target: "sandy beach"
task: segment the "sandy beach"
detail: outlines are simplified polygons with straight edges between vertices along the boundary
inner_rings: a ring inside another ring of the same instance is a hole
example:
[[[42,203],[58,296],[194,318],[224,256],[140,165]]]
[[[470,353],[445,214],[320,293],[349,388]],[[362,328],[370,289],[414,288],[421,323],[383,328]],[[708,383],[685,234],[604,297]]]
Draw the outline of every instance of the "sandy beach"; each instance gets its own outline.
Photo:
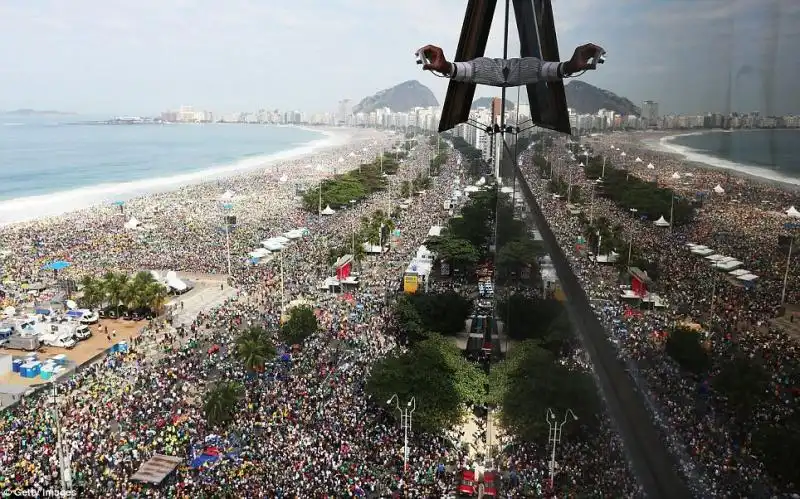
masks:
[[[208,171],[191,178],[171,177],[171,182],[141,195],[128,198],[122,207],[114,205],[108,199],[93,206],[57,215],[4,225],[0,230],[5,249],[12,253],[5,261],[5,279],[34,279],[45,260],[64,259],[74,264],[62,274],[73,277],[99,273],[109,268],[133,271],[143,268],[209,273],[226,272],[225,239],[220,231],[224,215],[237,216],[237,226],[231,235],[231,252],[239,262],[259,239],[272,234],[270,228],[285,224],[287,218],[295,217],[298,226],[305,225],[301,214],[295,210],[297,187],[316,184],[323,178],[352,169],[361,163],[370,161],[394,144],[391,134],[374,130],[329,128],[316,130],[325,132],[328,137],[324,141],[295,150],[286,157],[276,157],[265,163],[239,171]],[[137,230],[127,230],[122,226],[133,217],[142,223]],[[227,191],[234,193],[227,209],[223,209],[220,196]],[[31,251],[32,238],[36,239],[38,249]],[[69,205],[69,201],[61,199],[60,203]]]
[[[631,139],[645,148],[657,153],[667,155],[681,162],[685,168],[696,170],[717,170],[753,181],[781,187],[791,191],[800,191],[800,178],[787,176],[770,169],[755,165],[745,165],[710,156],[673,143],[672,139],[677,137],[702,133],[731,133],[720,129],[718,130],[705,130],[701,132],[688,131],[681,133],[674,131],[638,132],[623,134],[613,134],[613,136],[627,136],[619,142],[626,143]]]

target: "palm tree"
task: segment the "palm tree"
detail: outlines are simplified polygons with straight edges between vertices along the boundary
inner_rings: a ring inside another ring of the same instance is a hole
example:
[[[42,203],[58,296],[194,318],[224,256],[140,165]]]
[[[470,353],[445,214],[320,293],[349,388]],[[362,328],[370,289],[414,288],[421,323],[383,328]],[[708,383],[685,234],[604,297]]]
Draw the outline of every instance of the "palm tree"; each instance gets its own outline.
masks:
[[[130,309],[141,309],[148,306],[148,296],[146,295],[148,287],[151,283],[155,282],[154,277],[148,272],[142,271],[134,275],[134,277],[127,282],[123,295],[123,301]]]
[[[153,314],[157,316],[161,314],[167,298],[168,294],[167,288],[161,283],[154,281],[149,283],[148,283],[143,291],[143,299],[145,306],[151,310]]]
[[[204,402],[204,410],[208,422],[210,426],[222,425],[232,420],[235,413],[236,406],[243,396],[244,392],[242,385],[233,381],[220,381],[210,387],[210,389],[206,392]]]
[[[112,271],[107,271],[103,278],[103,287],[110,306],[114,307],[117,315],[119,315],[119,309],[124,300],[128,278],[127,274],[121,273],[117,274]]]
[[[247,370],[251,372],[263,372],[266,363],[275,356],[276,350],[266,331],[259,327],[252,327],[240,334],[235,341],[235,355],[244,365]]]
[[[93,309],[102,305],[106,299],[105,292],[102,281],[88,275],[83,277],[81,281],[82,291],[82,295],[80,299],[81,304],[87,308]]]

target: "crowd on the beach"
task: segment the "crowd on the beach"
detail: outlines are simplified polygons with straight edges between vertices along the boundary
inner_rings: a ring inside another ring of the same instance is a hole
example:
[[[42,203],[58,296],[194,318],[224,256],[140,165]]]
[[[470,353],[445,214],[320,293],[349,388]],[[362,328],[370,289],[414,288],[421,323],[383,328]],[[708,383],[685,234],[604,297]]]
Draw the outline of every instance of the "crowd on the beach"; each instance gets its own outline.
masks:
[[[609,198],[584,195],[583,214],[623,228],[624,237],[644,256],[658,264],[657,292],[668,306],[639,311],[632,302],[624,303],[618,266],[592,263],[583,251],[577,251],[575,241],[585,233],[580,218],[565,208],[565,202],[550,195],[546,181],[541,180],[527,153],[523,161],[525,174],[549,222],[593,304],[644,397],[690,485],[703,497],[772,497],[794,491],[794,484],[778,483],[767,476],[751,445],[752,426],[733,415],[709,387],[716,373],[712,370],[704,380],[685,375],[664,350],[664,335],[678,322],[701,325],[707,335],[705,343],[714,359],[724,359],[736,351],[745,356],[762,358],[771,376],[768,401],[757,408],[753,419],[760,421],[779,420],[797,410],[796,340],[774,322],[779,312],[788,256],[778,248],[777,237],[790,220],[783,211],[800,202],[797,194],[772,184],[761,184],[715,170],[706,170],[683,163],[679,158],[652,151],[629,136],[617,134],[591,138],[588,142],[593,155],[603,155],[615,165],[648,180],[657,177],[660,185],[672,187],[687,197],[706,191],[694,221],[686,226],[669,228],[655,226],[652,219],[644,221],[617,207]],[[687,243],[704,244],[718,253],[736,258],[758,277],[755,286],[744,286],[711,266],[709,261],[689,251]],[[800,297],[798,265],[789,267],[785,302],[796,303]],[[589,194],[590,184],[577,162],[554,154],[550,159],[571,164],[573,182]],[[626,258],[627,247],[617,249],[620,258]],[[712,191],[718,184],[724,189],[724,194]],[[563,143],[550,151],[565,150]],[[680,173],[680,182],[672,176]]]
[[[402,236],[393,240],[390,252],[363,263],[360,289],[336,295],[318,287],[329,274],[327,249],[371,211],[397,202],[398,183],[426,168],[431,151],[421,147],[406,162],[387,190],[355,207],[324,218],[307,215],[287,202],[276,201],[270,224],[234,250],[239,256],[268,235],[280,234],[303,225],[309,234],[283,250],[285,301],[305,300],[315,308],[323,331],[306,342],[299,351],[288,349],[260,376],[249,375],[233,353],[233,341],[240,329],[262,324],[273,332],[282,313],[277,261],[256,265],[238,265],[233,280],[239,291],[234,298],[200,315],[180,332],[165,334],[166,325],[152,325],[134,345],[130,354],[110,358],[73,376],[61,387],[61,430],[76,489],[85,497],[299,497],[386,496],[404,488],[413,497],[442,497],[448,486],[436,472],[439,464],[459,462],[450,440],[413,433],[408,475],[402,473],[402,432],[389,413],[366,398],[363,387],[372,362],[398,346],[391,329],[386,293],[397,291],[404,266],[427,235],[432,219],[449,197],[455,163],[453,158],[432,188],[413,200],[396,223]],[[3,415],[0,488],[46,487],[59,482],[54,430],[50,420],[51,396],[31,397]],[[223,431],[206,425],[202,396],[213,380],[239,380],[247,392],[231,426]],[[130,480],[140,464],[154,453],[186,456],[186,462],[158,489]],[[214,254],[197,250],[188,234],[162,250],[165,260],[181,258],[181,243],[197,252],[194,270],[212,271],[222,263],[217,240]],[[193,455],[212,445],[228,457],[196,470],[187,465]],[[244,197],[275,194],[273,179],[237,191]],[[145,345],[157,338],[173,347],[154,358],[143,355]],[[127,266],[142,268],[152,264],[147,253],[131,253]],[[216,223],[212,216],[197,221],[198,227],[213,233]],[[50,241],[77,241],[75,235],[50,233]],[[115,226],[119,219],[108,214],[98,233]],[[209,196],[227,187],[202,187]],[[221,346],[209,355],[207,345]]]

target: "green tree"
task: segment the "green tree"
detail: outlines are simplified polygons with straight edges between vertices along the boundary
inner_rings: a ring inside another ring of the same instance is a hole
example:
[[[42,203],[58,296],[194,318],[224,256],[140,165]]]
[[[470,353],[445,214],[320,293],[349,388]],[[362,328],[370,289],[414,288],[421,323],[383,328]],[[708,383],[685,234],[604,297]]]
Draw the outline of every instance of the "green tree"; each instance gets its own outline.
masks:
[[[424,321],[413,302],[408,295],[403,295],[398,298],[394,308],[399,327],[405,334],[409,345],[415,344],[429,337],[429,330],[424,327]]]
[[[406,353],[385,358],[377,362],[372,369],[366,385],[366,391],[376,403],[383,404],[396,393],[402,404],[413,396],[417,402],[413,421],[420,429],[433,433],[439,433],[462,422],[465,416],[464,405],[471,403],[482,403],[484,395],[485,374],[475,365],[464,358],[458,348],[447,339],[435,334],[414,346]],[[396,413],[389,408],[394,416],[399,417]]]
[[[209,426],[223,426],[231,421],[236,413],[236,407],[243,396],[244,392],[243,386],[236,382],[230,381],[220,381],[211,386],[204,396],[204,410]]]
[[[504,330],[508,337],[517,341],[532,340],[537,340],[539,346],[555,354],[564,353],[574,341],[571,324],[566,311],[562,303],[553,299],[543,299],[531,297],[515,293],[505,300],[498,303],[497,311],[504,324]]]
[[[290,309],[289,318],[282,327],[281,334],[282,339],[289,345],[296,344],[302,344],[304,340],[319,330],[319,323],[313,309],[309,306],[305,305],[301,305]]]
[[[107,271],[103,278],[103,285],[107,299],[108,304],[115,309],[115,311],[119,316],[119,310],[124,301],[129,278],[127,274],[123,273],[115,273],[111,271]]]
[[[685,327],[677,326],[670,331],[666,344],[666,351],[681,367],[690,372],[697,373],[704,372],[710,366],[710,358],[702,343],[702,338],[699,333]]]
[[[796,452],[800,445],[800,413],[796,412],[787,418],[776,421],[764,421],[753,435],[752,442],[755,453],[764,464],[772,477],[780,479],[783,483],[792,484],[800,484],[800,453]]]
[[[408,180],[404,180],[401,184],[400,189],[400,196],[405,199],[410,197],[411,195],[411,184]]]
[[[263,372],[266,364],[276,356],[276,350],[268,334],[263,328],[257,327],[251,327],[238,335],[235,341],[235,356],[244,366],[247,371],[252,372]]]
[[[470,301],[459,294],[454,292],[446,292],[442,293],[405,295],[398,300],[410,302],[420,320],[420,325],[424,330],[437,332],[446,335],[453,335],[463,331],[465,327],[465,322],[470,313],[471,307]]]
[[[725,361],[722,365],[720,371],[713,379],[713,387],[725,398],[727,403],[735,412],[740,423],[746,425],[751,419],[756,408],[767,400],[769,392],[769,382],[770,378],[760,359],[747,357],[743,354],[737,354],[732,358]]]
[[[509,432],[527,441],[540,441],[547,437],[548,427],[546,420],[547,409],[551,409],[561,417],[570,408],[582,421],[578,424],[566,424],[562,430],[567,433],[574,432],[583,426],[596,424],[595,416],[601,408],[593,379],[588,372],[574,370],[556,361],[556,357],[533,339],[518,345],[510,351],[507,359],[495,366],[489,376],[489,402],[498,406],[500,410],[500,422]]]
[[[543,252],[541,246],[531,238],[524,238],[524,239],[510,241],[499,248],[497,259],[497,263],[498,271],[505,275],[515,275],[519,279],[524,268],[530,268],[532,277],[538,275],[538,258]]]
[[[426,246],[429,250],[435,253],[438,259],[448,262],[454,268],[465,269],[477,263],[480,257],[479,253],[473,244],[468,240],[454,237],[451,233],[446,233],[442,236],[432,237],[427,241]]]
[[[81,281],[81,288],[82,294],[78,301],[84,307],[94,309],[102,306],[106,300],[106,293],[103,281],[90,276],[85,276]]]

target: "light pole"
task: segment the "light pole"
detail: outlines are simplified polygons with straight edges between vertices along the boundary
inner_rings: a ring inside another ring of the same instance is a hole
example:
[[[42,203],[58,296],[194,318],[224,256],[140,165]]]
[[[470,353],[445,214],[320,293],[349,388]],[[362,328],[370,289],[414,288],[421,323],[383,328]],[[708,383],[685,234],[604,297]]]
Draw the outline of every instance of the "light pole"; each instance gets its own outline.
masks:
[[[551,446],[551,459],[549,465],[549,477],[551,489],[554,487],[554,481],[556,461],[556,449],[561,440],[562,428],[566,423],[570,414],[574,421],[578,421],[577,417],[571,409],[567,409],[563,421],[559,422],[558,423],[556,415],[549,407],[546,412],[546,418],[549,428],[548,442]]]
[[[387,405],[390,405],[394,402],[398,411],[400,412],[400,423],[404,433],[404,473],[408,472],[409,445],[408,447],[408,435],[411,425],[413,412],[415,411],[416,407],[415,397],[412,396],[405,407],[401,407],[398,396],[399,395],[395,394],[387,401]]]
[[[60,423],[60,410],[58,400],[58,390],[56,382],[58,378],[53,378],[51,382],[53,402],[53,417],[55,428],[57,453],[60,479],[62,490],[67,491],[72,490],[72,484],[71,467],[63,449],[62,435]],[[69,372],[75,368],[70,367]]]
[[[782,288],[781,301],[781,305],[785,305],[785,300],[788,282],[789,270],[790,270],[792,253],[794,244],[795,234],[790,232],[791,235],[790,240],[789,247],[786,264]],[[800,228],[800,224],[795,223],[793,224],[786,224],[785,226],[790,229],[796,229]]]
[[[280,258],[280,294],[281,304],[280,313],[282,318],[285,308],[285,298],[284,275],[284,255],[285,247],[282,247],[279,252]]]

